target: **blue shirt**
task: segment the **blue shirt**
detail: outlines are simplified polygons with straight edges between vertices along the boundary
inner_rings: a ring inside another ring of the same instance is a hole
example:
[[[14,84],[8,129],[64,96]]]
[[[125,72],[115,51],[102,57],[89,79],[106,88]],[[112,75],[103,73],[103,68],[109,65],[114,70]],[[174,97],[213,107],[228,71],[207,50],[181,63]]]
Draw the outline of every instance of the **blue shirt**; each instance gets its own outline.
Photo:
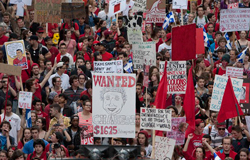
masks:
[[[30,154],[33,153],[34,149],[33,146],[34,140],[32,139],[26,143],[23,148],[23,152],[26,154]],[[48,143],[46,140],[42,139],[45,143],[45,147]]]

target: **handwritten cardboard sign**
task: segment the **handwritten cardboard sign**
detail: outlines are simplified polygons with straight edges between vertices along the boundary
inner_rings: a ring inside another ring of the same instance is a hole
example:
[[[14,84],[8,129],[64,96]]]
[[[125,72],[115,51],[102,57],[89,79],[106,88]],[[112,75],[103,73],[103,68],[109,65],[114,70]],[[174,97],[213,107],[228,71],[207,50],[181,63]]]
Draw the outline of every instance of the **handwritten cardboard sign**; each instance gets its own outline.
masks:
[[[85,16],[85,8],[84,3],[62,3],[61,8],[61,10],[64,12],[61,12],[61,17],[62,19],[66,18],[71,19],[78,19]]]
[[[232,78],[243,78],[243,68],[229,67],[227,67],[226,70],[226,74],[227,78],[229,76]]]
[[[188,1],[186,0],[173,0],[173,4],[172,2],[173,6],[172,8],[175,9],[187,9],[188,3]]]
[[[171,160],[172,158],[172,156],[174,149],[176,141],[175,139],[171,139],[167,137],[163,137],[157,136],[155,138],[155,159],[158,160]]]
[[[61,17],[61,4],[62,0],[35,0],[35,5],[34,7],[35,11],[34,16],[34,20],[35,22],[54,23],[60,23]]]
[[[188,124],[186,122],[186,117],[180,117],[176,118],[172,118],[172,124],[171,122],[172,128],[173,129],[169,132],[167,132],[167,137],[170,138],[175,139],[176,141],[176,145],[183,145],[185,140],[185,132],[188,126]]]
[[[228,9],[240,8],[239,7],[239,3],[230,3],[232,4],[228,4]]]
[[[94,137],[112,137],[131,138],[135,138],[135,101],[136,81],[135,74],[131,74],[103,73],[93,73],[92,79],[93,89],[93,101],[92,99],[93,105],[92,116],[93,121],[92,121],[94,128]]]
[[[142,33],[143,32],[139,29],[135,29],[127,28],[128,43],[129,42],[131,44],[139,43],[143,42]]]
[[[167,64],[167,73],[168,89],[167,87],[168,93],[174,94],[185,94],[186,88],[187,79],[186,70],[186,61],[169,61]],[[165,62],[163,61],[161,61],[160,64],[160,78],[162,78],[162,74],[163,76]]]
[[[123,73],[123,64],[122,60],[117,60],[115,61],[94,61],[94,72],[97,73]]]
[[[133,0],[134,2],[134,7],[133,5],[132,10],[134,13],[138,11],[142,11],[145,12],[146,10],[147,4],[147,0]]]
[[[155,42],[144,42],[140,43],[132,44],[133,51],[133,60],[134,68],[135,70],[139,69],[143,69],[143,65],[155,66],[156,64],[156,55]]]
[[[225,76],[215,75],[215,78],[213,90],[211,101],[210,110],[217,111],[219,111],[221,106],[221,104],[225,89],[227,83],[228,77]],[[234,91],[237,101],[240,102],[241,94],[242,87],[243,81],[242,79],[231,78]]]
[[[6,64],[0,63],[0,73],[4,73],[10,75],[20,76],[22,71],[22,68],[19,66],[15,66]]]
[[[31,92],[20,91],[19,94],[18,103],[18,107],[20,108],[31,109],[32,103],[32,99],[33,93]]]
[[[165,109],[146,108],[145,108],[141,107],[140,120],[141,123],[140,124],[142,129],[149,129],[165,131],[171,131],[171,110]]]
[[[241,31],[247,31],[249,30],[250,16],[250,8],[237,8],[233,9],[224,9],[220,11],[220,31],[224,32]]]

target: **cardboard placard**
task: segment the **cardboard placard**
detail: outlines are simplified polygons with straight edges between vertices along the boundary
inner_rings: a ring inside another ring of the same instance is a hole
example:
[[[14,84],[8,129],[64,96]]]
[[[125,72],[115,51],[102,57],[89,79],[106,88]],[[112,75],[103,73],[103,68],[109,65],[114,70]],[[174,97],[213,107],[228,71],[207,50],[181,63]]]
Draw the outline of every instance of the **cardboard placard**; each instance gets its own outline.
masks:
[[[85,7],[84,3],[62,3],[61,10],[64,12],[61,12],[61,17],[62,19],[67,18],[71,20],[74,19],[78,19],[82,17],[85,17]]]
[[[143,42],[141,43],[134,44],[132,45],[133,59],[134,68],[135,70],[140,69],[142,69],[144,64],[146,65],[155,66],[156,64],[156,55],[155,51],[156,51],[155,47],[155,42]]]
[[[32,98],[33,94],[32,92],[28,92],[20,91],[19,94],[18,103],[18,107],[24,109],[24,108],[27,109],[31,109],[32,103]]]
[[[161,130],[162,131],[171,131],[171,110],[167,109],[163,109],[147,108],[141,107],[140,120],[140,128],[143,129]]]
[[[243,31],[247,31],[249,30],[250,16],[250,8],[237,8],[233,9],[224,9],[220,11],[220,31],[223,32]]]
[[[221,106],[222,100],[224,93],[228,78],[228,77],[225,76],[215,75],[214,85],[212,95],[211,101],[210,110],[217,111],[219,111]],[[237,101],[240,102],[241,93],[243,81],[242,79],[231,78],[234,91]]]
[[[168,132],[167,133],[166,137],[171,138],[176,140],[176,145],[183,145],[185,141],[185,132],[188,126],[188,124],[186,122],[186,117],[180,117],[176,118],[172,118],[171,122],[172,128],[172,130]]]
[[[135,105],[136,105],[135,101],[136,81],[135,74],[99,73],[93,73],[92,83],[93,85],[93,98],[92,102],[93,102],[92,116],[93,121],[92,121],[94,128],[94,137],[110,137],[131,138],[135,138]]]
[[[151,1],[147,1],[147,5],[146,20],[147,23],[163,23],[166,17],[165,8],[166,4],[166,0],[149,0]]]
[[[126,10],[126,5],[127,7],[126,2],[126,0],[110,0],[109,3],[109,11],[108,15],[111,17],[114,16],[114,15],[119,13],[125,10]]]
[[[145,12],[146,10],[147,4],[147,0],[133,0],[134,2],[134,7],[133,5],[132,10],[135,14],[135,12],[140,11]]]
[[[175,139],[171,139],[167,137],[163,137],[157,136],[155,138],[155,157],[153,157],[157,160],[171,160],[172,158],[172,156],[174,149],[176,141]]]
[[[187,9],[188,3],[188,1],[186,0],[173,0],[173,1],[172,5],[173,4],[172,8],[175,9]]]
[[[24,42],[23,40],[17,40],[19,41],[14,41],[6,42],[4,43],[6,51],[8,64],[11,65],[18,66],[22,67],[23,71],[24,69],[28,69],[28,65],[26,53],[25,49]]]
[[[128,41],[130,44],[134,44],[143,42],[142,33],[143,32],[139,29],[133,29],[127,28],[127,33]]]
[[[243,83],[241,92],[240,101],[240,105],[242,110],[245,114],[250,115],[250,99],[249,101],[250,97],[250,79],[246,78],[247,79],[243,79]]]
[[[37,22],[42,23],[40,22],[49,23],[60,23],[61,21],[61,4],[62,0],[42,0],[44,1],[39,0],[35,0],[35,4],[34,11],[35,9],[34,18],[34,22]]]
[[[229,76],[232,78],[243,78],[243,68],[230,67],[226,67],[226,74],[227,78]]]
[[[22,71],[22,68],[19,66],[15,66],[6,64],[0,63],[0,73],[4,73],[10,75],[20,76]]]
[[[121,60],[118,60],[114,61],[94,61],[93,63],[94,69],[94,73],[123,73],[123,61]]]

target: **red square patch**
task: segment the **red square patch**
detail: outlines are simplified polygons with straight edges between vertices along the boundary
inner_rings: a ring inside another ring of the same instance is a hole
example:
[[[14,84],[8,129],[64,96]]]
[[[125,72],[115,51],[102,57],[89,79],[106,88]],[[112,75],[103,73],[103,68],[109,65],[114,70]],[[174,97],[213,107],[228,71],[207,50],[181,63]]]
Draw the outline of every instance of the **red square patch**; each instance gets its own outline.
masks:
[[[114,8],[114,13],[119,11],[120,9],[120,3],[119,3],[115,5]]]
[[[142,109],[142,113],[145,113],[145,109]]]

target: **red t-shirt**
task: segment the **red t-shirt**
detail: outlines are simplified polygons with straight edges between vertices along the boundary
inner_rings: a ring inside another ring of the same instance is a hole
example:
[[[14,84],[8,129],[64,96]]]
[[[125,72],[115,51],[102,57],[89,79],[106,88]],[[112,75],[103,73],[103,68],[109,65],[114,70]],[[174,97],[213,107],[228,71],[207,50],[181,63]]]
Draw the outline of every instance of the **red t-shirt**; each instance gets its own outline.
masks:
[[[63,28],[64,27],[64,29],[70,29],[68,24],[67,22],[64,26],[64,23],[61,25],[61,31]],[[74,23],[74,28],[75,30],[79,30],[79,27],[77,23]],[[76,38],[77,38],[75,34],[72,34],[71,37],[72,39],[76,40]]]
[[[64,146],[62,145],[60,146],[64,148],[66,157],[69,157],[69,153],[67,148]],[[45,150],[46,153],[50,151],[50,146],[51,144],[50,143],[46,145]],[[53,150],[54,155],[55,153],[55,151]]]
[[[16,57],[13,61],[13,65],[16,66],[21,66],[23,68],[27,68],[27,62],[25,57],[24,57],[20,60],[17,58]]]
[[[52,25],[52,23],[48,23],[48,31],[50,34],[52,38],[54,33],[53,34],[52,29],[58,28],[58,24],[57,23],[53,23]]]
[[[20,140],[18,143],[18,144],[17,148],[20,149],[22,149],[24,145],[23,144]]]
[[[226,74],[226,70],[223,70],[220,66],[218,73],[218,75],[222,75]],[[216,67],[213,71],[214,75],[216,74],[217,69]]]
[[[37,113],[37,116],[40,117],[45,118],[46,122],[46,130],[50,129],[49,128],[49,124],[50,120],[48,114],[42,111],[40,112],[42,113]]]
[[[21,75],[23,84],[24,82],[25,84],[26,80],[28,80],[31,76],[31,69],[30,60],[27,60],[28,68],[29,69],[22,70]]]
[[[109,61],[111,57],[112,59],[113,57],[113,55],[111,53],[107,52],[106,51],[103,55],[102,53],[102,60],[105,61]]]
[[[8,41],[8,37],[4,35],[0,38],[0,45],[2,45],[6,42]]]
[[[201,135],[197,135],[194,133],[193,132],[193,137],[190,141],[188,147],[187,152],[191,154],[189,155],[195,156],[194,151],[196,148],[196,147],[201,146],[202,146],[202,138],[204,134],[202,133]]]
[[[221,60],[217,60],[214,64],[214,68],[219,67],[219,65],[221,62]]]
[[[42,101],[42,95],[41,94],[42,90],[40,85],[39,83],[39,88],[37,89],[36,90],[34,94],[33,93],[33,98],[34,100],[34,96],[38,98]],[[32,108],[33,109],[34,109],[33,105]]]
[[[39,43],[45,46],[46,45],[44,40],[43,38],[40,42],[38,39],[38,43]]]

